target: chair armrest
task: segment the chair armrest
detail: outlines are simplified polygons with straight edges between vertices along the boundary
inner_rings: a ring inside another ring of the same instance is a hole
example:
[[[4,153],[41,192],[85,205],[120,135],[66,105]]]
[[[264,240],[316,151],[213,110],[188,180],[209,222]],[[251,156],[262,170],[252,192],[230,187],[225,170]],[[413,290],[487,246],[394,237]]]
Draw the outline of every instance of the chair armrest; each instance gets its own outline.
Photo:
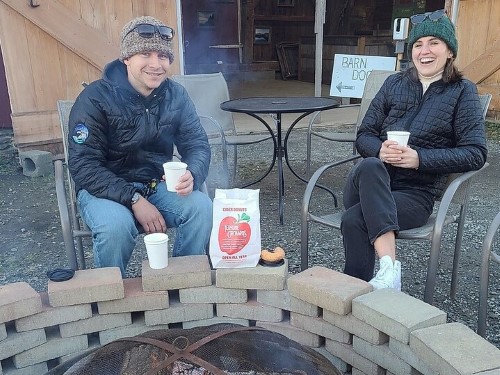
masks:
[[[434,225],[434,229],[433,238],[440,238],[443,226],[450,206],[453,201],[453,199],[458,190],[463,184],[467,182],[488,167],[490,163],[485,163],[482,168],[478,170],[466,172],[460,175],[453,180],[446,189],[441,199],[438,210],[436,215],[436,219]],[[468,200],[468,196],[466,199]]]
[[[326,164],[316,170],[309,181],[306,187],[303,198],[302,211],[302,221],[307,220],[307,216],[309,211],[309,206],[312,196],[314,190],[321,176],[328,170],[332,168],[355,160],[361,158],[359,154],[345,159],[338,161]]]

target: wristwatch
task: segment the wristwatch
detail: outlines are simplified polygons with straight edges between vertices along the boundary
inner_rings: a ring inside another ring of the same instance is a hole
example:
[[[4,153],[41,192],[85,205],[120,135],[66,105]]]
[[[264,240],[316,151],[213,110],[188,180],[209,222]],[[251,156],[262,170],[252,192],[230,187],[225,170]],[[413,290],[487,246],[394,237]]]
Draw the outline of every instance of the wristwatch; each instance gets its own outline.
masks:
[[[133,205],[142,197],[140,193],[136,192],[135,192],[132,197],[131,201],[131,205]]]

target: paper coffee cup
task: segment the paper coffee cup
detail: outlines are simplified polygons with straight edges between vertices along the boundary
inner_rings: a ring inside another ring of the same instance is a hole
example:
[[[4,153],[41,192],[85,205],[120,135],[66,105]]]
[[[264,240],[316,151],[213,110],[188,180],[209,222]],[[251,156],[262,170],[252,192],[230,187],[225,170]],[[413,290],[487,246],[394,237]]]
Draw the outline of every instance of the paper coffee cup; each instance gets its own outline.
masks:
[[[167,162],[163,164],[166,185],[168,191],[175,192],[175,187],[178,183],[179,178],[186,173],[187,164],[182,162]]]
[[[160,269],[164,268],[168,266],[168,235],[164,233],[153,233],[144,236],[144,240],[146,247],[149,264],[152,269]]]
[[[387,131],[387,139],[396,141],[399,145],[407,146],[408,140],[409,140],[410,132],[406,131]]]

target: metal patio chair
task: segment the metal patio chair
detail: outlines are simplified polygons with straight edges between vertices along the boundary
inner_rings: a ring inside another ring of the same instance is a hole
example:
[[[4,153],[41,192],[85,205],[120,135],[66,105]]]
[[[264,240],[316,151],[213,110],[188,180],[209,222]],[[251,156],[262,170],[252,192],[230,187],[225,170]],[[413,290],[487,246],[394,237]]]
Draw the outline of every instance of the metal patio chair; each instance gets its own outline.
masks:
[[[427,223],[420,227],[399,232],[397,239],[414,240],[429,240],[431,244],[430,255],[428,263],[424,297],[425,302],[432,304],[436,281],[443,230],[448,225],[454,223],[458,225],[455,237],[455,245],[450,296],[455,298],[458,282],[458,266],[464,226],[469,199],[471,184],[478,174],[488,167],[488,162],[479,170],[450,175],[445,189],[442,195],[436,199],[437,212],[431,215]],[[361,157],[357,155],[346,159],[324,165],[317,170],[310,179],[305,191],[303,199],[301,218],[301,270],[308,269],[309,237],[309,223],[314,222],[322,224],[340,231],[342,210],[331,213],[325,215],[311,211],[312,207],[311,200],[319,179],[328,171],[332,172],[334,167]],[[491,98],[491,94],[479,95],[485,117]],[[450,208],[458,206],[459,210],[457,215]]]
[[[227,83],[223,75],[220,73],[183,75],[173,75],[172,79],[184,86],[193,102],[204,128],[207,133],[211,145],[221,146],[223,167],[227,177],[231,176],[233,180],[236,178],[237,159],[237,150],[238,146],[254,144],[272,139],[271,135],[266,131],[265,134],[237,134],[232,113],[221,109],[220,104],[230,99]],[[233,166],[231,175],[229,173],[229,166],[227,154],[228,147],[233,147]]]
[[[478,322],[477,333],[483,337],[486,335],[487,317],[487,307],[490,263],[493,262],[500,264],[500,253],[495,251],[494,250],[494,240],[498,233],[500,226],[500,211],[495,217],[489,227],[485,236],[482,247],[482,251],[480,275],[479,307],[478,310]]]
[[[360,104],[344,105],[340,106],[333,110],[344,107],[360,106],[358,119],[352,130],[353,131],[341,132],[337,132],[316,130],[319,124],[316,124],[316,119],[322,112],[315,112],[308,123],[306,147],[306,175],[310,176],[312,146],[312,141],[313,135],[329,141],[352,143],[353,155],[357,153],[355,145],[357,131],[363,117],[373,97],[378,91],[381,85],[385,80],[389,76],[396,73],[395,71],[391,71],[373,70],[368,77],[365,84],[365,88],[363,92],[363,97]]]

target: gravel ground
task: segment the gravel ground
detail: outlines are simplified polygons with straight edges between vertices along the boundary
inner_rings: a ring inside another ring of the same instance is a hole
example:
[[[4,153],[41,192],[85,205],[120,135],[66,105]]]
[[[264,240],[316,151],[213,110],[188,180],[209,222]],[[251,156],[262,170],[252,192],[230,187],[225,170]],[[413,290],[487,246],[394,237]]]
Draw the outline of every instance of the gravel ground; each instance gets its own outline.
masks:
[[[21,281],[27,282],[38,291],[45,291],[47,283],[46,271],[66,264],[54,186],[53,176],[34,178],[24,177],[17,161],[17,153],[13,151],[3,151],[0,158],[0,285]],[[450,300],[449,293],[453,253],[452,230],[445,230],[434,305],[448,313],[448,321],[463,323],[476,331],[481,243],[488,226],[500,208],[500,197],[498,193],[500,146],[499,141],[490,141],[489,146],[489,161],[491,165],[474,185],[465,230],[459,276],[459,288],[456,299]],[[278,209],[277,172],[275,167],[269,176],[251,188],[260,189],[262,245],[266,249],[280,245],[286,250],[289,261],[289,272],[295,273],[300,271],[300,211],[305,184],[297,179],[285,167],[285,225],[279,225]],[[402,263],[402,277],[403,291],[419,299],[423,298],[429,243],[424,241],[398,241],[398,256]],[[325,266],[341,272],[344,262],[340,233],[313,223],[311,231],[309,264]],[[239,149],[238,181],[252,179],[265,169],[272,151],[272,143],[268,142],[257,146],[247,146]],[[490,275],[491,284],[490,291],[487,339],[500,349],[500,267],[493,265]],[[327,162],[348,156],[351,150],[350,146],[327,143],[316,137],[314,141],[313,170]],[[303,174],[305,153],[305,132],[296,129],[289,140],[289,157],[295,169]],[[145,256],[145,250],[140,238],[127,272],[130,277],[140,275],[140,265]],[[214,149],[214,160],[208,183],[211,190],[220,185],[221,168],[218,150]],[[345,165],[334,175],[326,176],[325,183],[340,191],[349,166]],[[320,190],[316,196],[315,205],[322,210],[334,210],[331,198]],[[86,254],[88,265],[92,265],[91,247],[87,245]]]

